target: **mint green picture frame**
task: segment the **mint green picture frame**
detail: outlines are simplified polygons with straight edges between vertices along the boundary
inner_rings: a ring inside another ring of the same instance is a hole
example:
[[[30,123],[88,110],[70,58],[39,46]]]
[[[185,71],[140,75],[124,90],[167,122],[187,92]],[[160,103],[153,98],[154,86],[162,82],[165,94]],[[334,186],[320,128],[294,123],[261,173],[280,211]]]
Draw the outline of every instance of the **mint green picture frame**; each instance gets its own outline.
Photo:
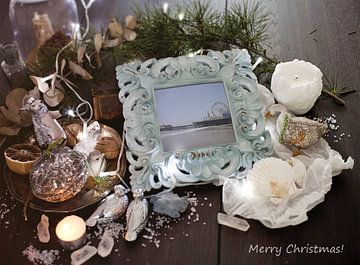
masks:
[[[265,124],[262,112],[262,104],[257,86],[257,78],[252,71],[251,58],[246,50],[233,49],[221,52],[215,51],[209,51],[206,55],[184,56],[173,58],[155,59],[117,66],[116,70],[119,88],[119,100],[123,103],[124,126],[125,137],[128,148],[126,155],[130,164],[129,168],[132,188],[142,188],[147,191],[153,189],[170,188],[208,182],[221,183],[223,179],[228,177],[241,178],[251,166],[255,162],[272,154],[270,134],[265,130]],[[214,82],[223,82],[228,101],[236,142],[232,143],[182,151],[163,152],[161,140],[160,128],[156,116],[156,109],[154,89],[158,89]]]

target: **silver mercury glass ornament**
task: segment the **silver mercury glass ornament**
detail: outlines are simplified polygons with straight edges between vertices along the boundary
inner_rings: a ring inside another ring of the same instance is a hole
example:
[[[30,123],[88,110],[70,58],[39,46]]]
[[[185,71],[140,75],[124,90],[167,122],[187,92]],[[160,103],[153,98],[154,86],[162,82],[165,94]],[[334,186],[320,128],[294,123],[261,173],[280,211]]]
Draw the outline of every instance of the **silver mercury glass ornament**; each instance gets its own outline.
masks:
[[[137,239],[137,235],[145,226],[148,218],[148,201],[143,197],[144,193],[142,189],[137,189],[133,192],[133,196],[134,200],[130,204],[127,210],[126,217],[126,222],[127,220],[125,239],[127,241],[134,241]]]
[[[128,198],[126,194],[126,190],[124,186],[120,185],[116,185],[114,188],[115,192],[107,197],[101,201],[99,205],[92,215],[86,220],[86,225],[92,227],[96,225],[96,223],[111,221],[118,218],[125,213],[125,211],[128,205]]]
[[[45,104],[40,100],[28,95],[24,97],[22,110],[26,110],[31,112],[32,120],[34,126],[34,130],[36,138],[38,143],[41,148],[47,148],[49,144],[56,142],[56,140],[61,139],[66,139],[66,135],[63,129],[56,120],[50,114]]]

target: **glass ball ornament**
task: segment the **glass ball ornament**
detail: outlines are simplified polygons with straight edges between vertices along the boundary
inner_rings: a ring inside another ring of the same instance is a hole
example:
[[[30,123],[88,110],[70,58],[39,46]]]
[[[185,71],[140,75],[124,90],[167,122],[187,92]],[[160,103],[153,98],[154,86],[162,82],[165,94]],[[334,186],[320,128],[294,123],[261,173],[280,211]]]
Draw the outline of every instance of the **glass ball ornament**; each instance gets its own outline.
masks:
[[[46,152],[38,159],[34,165],[29,177],[31,189],[35,197],[50,202],[61,202],[70,199],[80,192],[86,183],[87,173],[86,160],[85,156],[67,147],[62,147],[51,152],[50,154]]]
[[[25,60],[29,54],[34,48],[39,47],[55,33],[59,31],[63,32],[66,35],[73,36],[79,29],[79,23],[76,3],[75,0],[11,0],[9,7],[9,15],[14,38],[18,44],[21,57]]]

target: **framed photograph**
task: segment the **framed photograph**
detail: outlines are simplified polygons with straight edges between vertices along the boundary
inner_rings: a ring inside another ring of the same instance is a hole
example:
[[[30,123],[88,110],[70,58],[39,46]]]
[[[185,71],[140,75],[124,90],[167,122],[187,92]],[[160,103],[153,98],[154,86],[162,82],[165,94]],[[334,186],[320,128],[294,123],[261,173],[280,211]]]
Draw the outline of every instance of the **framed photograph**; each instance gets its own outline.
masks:
[[[135,63],[118,66],[116,70],[120,89],[119,98],[123,105],[125,139],[128,147],[127,158],[130,163],[131,182],[132,188],[142,188],[148,191],[152,189],[167,188],[195,184],[201,182],[211,182],[220,183],[225,177],[242,177],[255,161],[271,155],[271,143],[269,133],[265,131],[261,100],[257,88],[257,80],[251,69],[251,61],[247,50],[236,50],[222,52],[210,51],[207,55],[185,56],[157,60],[151,59],[142,63]]]

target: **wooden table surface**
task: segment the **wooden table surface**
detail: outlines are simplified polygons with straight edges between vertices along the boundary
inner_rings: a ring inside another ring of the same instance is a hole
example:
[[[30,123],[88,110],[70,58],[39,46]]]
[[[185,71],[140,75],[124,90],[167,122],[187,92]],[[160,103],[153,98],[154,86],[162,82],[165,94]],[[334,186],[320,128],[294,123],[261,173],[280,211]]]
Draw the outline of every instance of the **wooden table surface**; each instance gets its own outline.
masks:
[[[172,222],[169,226],[157,230],[161,235],[156,236],[160,241],[159,249],[147,238],[141,238],[133,244],[127,244],[121,239],[116,241],[115,248],[118,250],[104,260],[97,255],[85,264],[149,264],[153,265],[172,264],[206,265],[219,264],[225,265],[234,264],[243,265],[294,264],[305,265],[322,264],[353,265],[360,264],[360,231],[359,227],[360,193],[360,170],[356,163],[360,158],[359,132],[360,92],[346,96],[346,107],[338,106],[327,98],[321,98],[311,112],[313,116],[328,116],[335,113],[339,128],[335,135],[343,133],[349,136],[335,144],[333,134],[328,138],[330,145],[345,157],[352,156],[355,160],[355,168],[351,171],[346,171],[334,178],[332,189],[326,196],[325,201],[310,212],[308,221],[298,226],[272,230],[266,228],[256,221],[250,220],[251,229],[245,233],[217,225],[216,216],[221,209],[221,188],[212,186],[192,187],[180,190],[179,192],[194,191],[198,202],[195,215],[189,209],[181,222]],[[325,75],[332,76],[339,75],[339,84],[358,90],[360,82],[360,0],[267,0],[263,2],[273,11],[272,35],[272,51],[284,61],[296,58],[307,60],[319,66]],[[36,238],[36,226],[42,213],[29,209],[30,220],[25,222],[22,216],[22,205],[13,201],[7,192],[4,180],[0,177],[0,264],[31,264],[21,253],[30,243],[39,250],[50,249],[61,249],[54,236],[55,225],[64,215],[50,214],[50,228],[52,239],[49,244],[40,244]],[[295,244],[299,246],[343,246],[343,251],[338,254],[303,254],[286,253],[286,248]],[[0,42],[11,39],[8,17],[8,0],[0,0]],[[249,252],[250,247],[255,245],[269,247],[282,247],[282,254]],[[62,251],[60,259],[53,264],[70,264],[70,253]],[[94,206],[75,213],[85,219],[90,215]],[[1,72],[0,76],[2,96],[7,86]],[[226,2],[214,1],[215,5],[222,9]],[[4,162],[1,158],[0,176]],[[11,208],[8,213],[5,208]],[[8,207],[3,206],[4,202]]]

